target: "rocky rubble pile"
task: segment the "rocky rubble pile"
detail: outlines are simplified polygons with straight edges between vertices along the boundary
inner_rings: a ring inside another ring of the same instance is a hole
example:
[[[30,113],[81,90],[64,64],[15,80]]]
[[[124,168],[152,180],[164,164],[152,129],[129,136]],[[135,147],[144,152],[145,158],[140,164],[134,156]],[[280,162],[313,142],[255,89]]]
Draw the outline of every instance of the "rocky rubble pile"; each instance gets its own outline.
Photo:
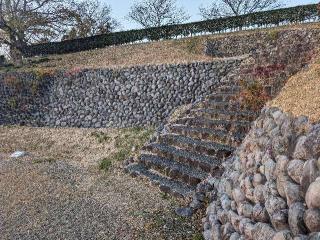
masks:
[[[254,123],[250,132],[234,156],[224,163],[224,174],[220,177],[211,177],[206,180],[211,187],[210,196],[211,202],[207,209],[207,216],[204,220],[204,236],[206,240],[213,240],[229,239],[233,240],[246,239],[263,240],[267,239],[280,240],[289,240],[320,239],[320,124],[312,125],[305,116],[296,118],[275,108],[265,108],[260,116]]]

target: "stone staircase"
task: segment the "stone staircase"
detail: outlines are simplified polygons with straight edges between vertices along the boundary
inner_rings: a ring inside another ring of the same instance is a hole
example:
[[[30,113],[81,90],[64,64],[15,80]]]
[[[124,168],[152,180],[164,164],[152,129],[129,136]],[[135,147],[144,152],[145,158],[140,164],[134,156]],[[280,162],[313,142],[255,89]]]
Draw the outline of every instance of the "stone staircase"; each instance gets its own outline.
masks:
[[[165,126],[164,131],[158,136],[156,141],[147,145],[142,149],[141,154],[135,162],[128,165],[125,170],[133,176],[137,176],[148,179],[153,184],[159,186],[160,190],[178,197],[186,198],[191,197],[195,190],[198,183],[205,179],[209,173],[218,175],[221,170],[221,162],[227,157],[231,155],[234,150],[241,142],[250,128],[251,122],[259,115],[256,112],[241,110],[239,104],[231,101],[240,90],[240,86],[226,86],[218,87],[217,91],[209,96],[203,101],[193,105],[182,117]]]

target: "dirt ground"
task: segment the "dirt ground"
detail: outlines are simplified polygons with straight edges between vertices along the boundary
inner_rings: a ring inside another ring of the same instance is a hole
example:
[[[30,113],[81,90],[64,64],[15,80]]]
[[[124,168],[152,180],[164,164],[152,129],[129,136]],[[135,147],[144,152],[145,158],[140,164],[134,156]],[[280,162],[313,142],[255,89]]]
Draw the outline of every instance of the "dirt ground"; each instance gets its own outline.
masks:
[[[199,217],[195,216],[192,220],[179,217],[174,214],[174,209],[184,203],[161,193],[146,182],[132,178],[124,173],[121,168],[122,164],[117,159],[113,160],[110,169],[98,169],[102,160],[118,151],[119,141],[123,142],[124,138],[128,139],[139,147],[141,143],[151,131],[140,129],[110,130],[104,129],[58,129],[19,127],[0,127],[0,239],[112,239],[116,240],[155,239],[201,239]],[[22,158],[11,158],[10,154],[17,150],[27,151],[28,155]],[[140,142],[132,141],[134,135]]]

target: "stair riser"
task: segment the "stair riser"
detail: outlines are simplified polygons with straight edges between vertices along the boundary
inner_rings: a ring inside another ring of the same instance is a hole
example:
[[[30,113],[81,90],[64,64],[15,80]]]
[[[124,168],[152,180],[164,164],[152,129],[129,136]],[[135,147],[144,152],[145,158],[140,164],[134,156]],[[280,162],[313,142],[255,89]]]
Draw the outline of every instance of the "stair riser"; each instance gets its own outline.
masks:
[[[203,171],[207,173],[209,173],[214,169],[217,167],[212,165],[212,164],[194,161],[194,160],[187,157],[182,156],[178,156],[174,154],[162,151],[156,148],[148,147],[147,146],[147,150],[161,157],[171,159],[180,163],[188,165],[192,167]]]
[[[233,141],[231,140],[226,136],[212,135],[207,133],[203,133],[194,131],[186,131],[182,129],[174,128],[170,128],[171,132],[175,134],[179,134],[184,136],[194,138],[198,140],[201,140],[210,141],[214,142],[231,146],[233,146]]]
[[[224,123],[218,124],[220,123],[214,123],[207,121],[186,120],[185,120],[184,119],[176,121],[177,125],[178,124],[189,126],[205,128],[208,128],[214,130],[225,130],[229,132],[236,133],[245,133],[249,131],[250,127],[250,125],[240,124],[242,125],[235,123]]]
[[[216,102],[208,101],[204,101],[206,102],[202,102],[197,105],[198,108],[214,109],[219,110],[227,110],[238,111],[240,110],[240,106],[237,104],[219,104]]]
[[[215,95],[209,96],[206,98],[212,101],[219,102],[228,102],[234,99],[236,97],[233,95],[226,95],[222,94],[219,94]]]
[[[161,165],[157,165],[151,162],[140,159],[139,161],[149,168],[153,169],[175,180],[179,180],[191,185],[191,186],[195,186],[199,183],[200,183],[202,179],[187,175],[187,174],[182,173],[176,169],[172,169],[167,167],[165,168],[164,169]]]
[[[203,117],[212,120],[220,120],[237,121],[248,121],[252,122],[253,121],[256,119],[256,116],[249,116],[243,115],[245,116],[233,115],[229,115],[217,113],[212,113],[202,112],[198,111],[200,112],[191,112],[191,116],[194,117]]]
[[[136,177],[150,182],[150,184],[154,186],[159,188],[159,190],[163,192],[171,195],[177,198],[180,198],[185,199],[190,197],[190,195],[183,195],[175,191],[169,187],[168,186],[160,185],[160,183],[156,181],[151,180],[147,177],[140,173],[136,172],[127,172],[129,173],[131,177]]]
[[[211,156],[213,156],[219,159],[224,159],[229,156],[230,156],[231,152],[231,151],[220,149],[209,149],[205,147],[197,145],[189,144],[173,140],[174,139],[164,139],[160,138],[160,143],[161,143],[173,146],[187,150],[192,152],[196,152],[200,154],[205,154]]]

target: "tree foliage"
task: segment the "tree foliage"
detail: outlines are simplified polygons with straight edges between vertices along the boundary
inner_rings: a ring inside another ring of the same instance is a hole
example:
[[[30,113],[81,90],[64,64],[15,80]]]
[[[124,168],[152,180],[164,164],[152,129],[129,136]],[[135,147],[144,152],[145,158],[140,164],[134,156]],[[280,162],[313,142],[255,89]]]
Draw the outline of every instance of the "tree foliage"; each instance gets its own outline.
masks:
[[[7,44],[10,48],[10,54],[13,61],[18,65],[22,64],[22,54],[25,50],[28,44],[42,43],[61,39],[63,35],[67,34],[68,38],[92,36],[94,34],[111,32],[114,23],[110,16],[110,9],[107,5],[99,9],[99,1],[93,0],[78,2],[71,0],[0,0],[0,44]]]
[[[169,25],[182,23],[190,18],[185,12],[184,10],[176,5],[176,0],[142,0],[144,1],[134,3],[134,5],[132,6],[128,16],[133,20],[142,26],[146,28],[153,27],[159,27],[165,25]]]
[[[239,16],[235,16],[210,20],[182,24],[162,26],[161,27],[147,28],[136,30],[123,31],[99,35],[90,37],[58,42],[33,45],[27,47],[25,54],[29,56],[52,54],[60,54],[83,51],[98,48],[103,48],[107,46],[125,44],[146,40],[157,40],[174,38],[180,36],[188,36],[203,33],[217,33],[225,30],[240,29],[246,27],[262,27],[278,25],[282,23],[286,24],[295,23],[319,19],[317,8],[317,4],[311,4],[300,6],[253,13]]]
[[[65,10],[65,4],[64,0],[0,0],[0,28],[3,34],[1,36],[1,42],[10,46],[11,56],[18,64],[21,64],[21,52],[28,42],[43,42],[52,39],[60,33],[61,29],[61,23],[66,20]]]
[[[109,33],[115,29],[119,25],[117,21],[111,17],[111,8],[109,5],[100,3],[99,0],[93,0],[89,1],[85,1],[79,2],[73,1],[70,5],[68,12],[70,24],[70,28],[66,30],[66,34],[63,36],[63,40],[87,37],[100,34],[104,34]]]
[[[213,19],[223,17],[233,16],[237,16],[245,14],[249,14],[254,12],[273,9],[280,7],[281,5],[278,0],[219,0],[213,2],[210,6],[206,7],[199,7],[200,13],[203,19]]]

